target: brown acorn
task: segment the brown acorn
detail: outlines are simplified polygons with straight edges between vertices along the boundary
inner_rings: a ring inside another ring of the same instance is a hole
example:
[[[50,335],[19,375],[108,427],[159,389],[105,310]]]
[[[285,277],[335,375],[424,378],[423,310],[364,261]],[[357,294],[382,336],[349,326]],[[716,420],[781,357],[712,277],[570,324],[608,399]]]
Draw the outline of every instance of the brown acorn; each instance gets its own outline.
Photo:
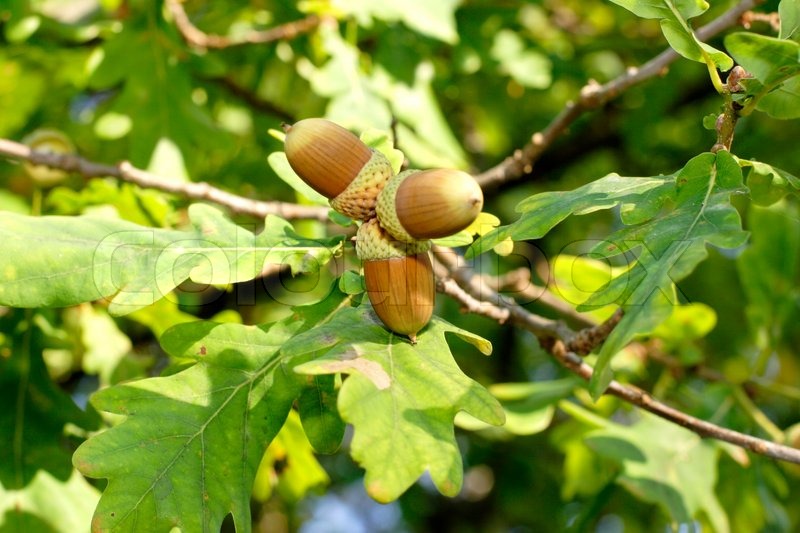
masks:
[[[381,224],[394,238],[407,242],[415,240],[433,239],[454,234],[468,227],[477,217],[483,206],[483,196],[481,188],[473,177],[462,171],[447,169],[434,169],[430,170],[409,170],[401,173],[390,179],[379,196],[376,211]]]
[[[348,130],[328,120],[315,118],[301,120],[293,125],[285,125],[285,152],[291,168],[313,189],[330,199],[332,207],[341,213],[359,220],[366,220],[375,216],[377,197],[393,173],[390,163],[383,154],[370,148]]]
[[[365,282],[368,296],[377,315],[390,330],[396,333],[408,336],[412,343],[416,343],[416,334],[429,322],[433,312],[435,293],[434,277],[429,253],[430,241],[406,243],[395,240],[382,229],[376,218],[363,223],[357,232],[356,251],[364,263]]]

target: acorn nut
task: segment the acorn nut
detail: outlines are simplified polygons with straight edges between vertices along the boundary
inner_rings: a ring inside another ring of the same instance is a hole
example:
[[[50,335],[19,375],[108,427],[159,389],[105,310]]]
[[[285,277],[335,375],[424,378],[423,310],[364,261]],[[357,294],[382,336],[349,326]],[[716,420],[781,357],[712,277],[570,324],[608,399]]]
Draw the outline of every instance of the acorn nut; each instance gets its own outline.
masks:
[[[364,272],[367,294],[377,315],[389,329],[396,333],[408,336],[412,343],[416,343],[416,334],[429,322],[433,312],[435,297],[435,286],[431,260],[428,252],[430,245],[430,241],[421,241],[406,243],[395,240],[382,229],[376,218],[363,223],[357,232],[356,250],[359,257],[364,263]]]
[[[476,219],[483,206],[483,195],[480,186],[473,177],[462,171],[447,169],[433,169],[431,170],[408,170],[391,178],[379,196],[376,211],[381,224],[394,238],[406,242],[415,240],[440,238],[454,234],[466,228]]]
[[[339,212],[354,219],[365,220],[374,217],[377,197],[393,173],[390,163],[383,154],[370,148],[348,130],[328,120],[315,118],[301,120],[293,125],[285,125],[285,152],[290,166],[310,187],[331,200],[331,206]]]

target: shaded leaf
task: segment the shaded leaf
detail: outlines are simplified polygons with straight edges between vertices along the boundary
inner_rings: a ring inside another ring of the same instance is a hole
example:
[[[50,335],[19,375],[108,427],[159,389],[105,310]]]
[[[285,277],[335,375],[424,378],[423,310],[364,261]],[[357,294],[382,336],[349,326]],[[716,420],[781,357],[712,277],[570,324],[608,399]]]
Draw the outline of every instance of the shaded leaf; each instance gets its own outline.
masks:
[[[99,421],[96,416],[83,411],[50,379],[42,357],[45,339],[40,330],[26,319],[19,319],[23,313],[19,311],[0,320],[1,329],[5,334],[0,337],[0,345],[7,356],[0,357],[0,403],[7,408],[0,410],[0,484],[5,490],[24,489],[40,471],[54,478],[54,483],[65,482],[72,473],[69,438],[65,431],[67,424],[87,431],[96,429]]]
[[[799,178],[781,169],[757,161],[738,159],[741,168],[750,170],[745,177],[752,201],[757,205],[768,206],[782,199],[789,192],[800,193],[800,178]]]
[[[316,459],[296,412],[291,410],[283,427],[267,449],[258,468],[253,489],[253,496],[257,501],[266,502],[275,489],[284,502],[296,503],[312,491],[318,490],[330,482],[330,478]]]
[[[504,416],[500,405],[484,388],[463,374],[454,361],[445,337],[445,333],[453,333],[487,353],[491,349],[486,341],[436,318],[421,332],[416,345],[387,331],[368,305],[357,308],[348,308],[334,315],[330,321],[294,338],[285,345],[283,353],[291,358],[313,353],[317,357],[294,368],[297,372],[314,375],[349,373],[339,393],[338,407],[343,419],[354,426],[355,433],[351,446],[351,454],[366,470],[365,483],[369,494],[379,501],[386,502],[395,499],[425,472],[429,472],[435,485],[445,495],[455,495],[460,488],[464,474],[453,428],[453,418],[461,409],[490,424],[501,424]]]
[[[774,348],[782,337],[783,329],[796,309],[800,296],[797,285],[800,275],[800,212],[795,204],[788,202],[779,202],[768,208],[753,206],[748,210],[748,220],[752,236],[750,244],[737,260],[736,264],[747,301],[745,311],[759,349]]]
[[[669,514],[675,523],[690,523],[704,514],[717,532],[724,533],[730,530],[727,516],[715,494],[719,449],[712,444],[705,442],[697,435],[685,429],[641,411],[642,419],[630,426],[623,426],[609,422],[605,428],[590,432],[584,439],[585,443],[599,454],[617,462],[622,469],[617,481],[641,500],[658,504]]]

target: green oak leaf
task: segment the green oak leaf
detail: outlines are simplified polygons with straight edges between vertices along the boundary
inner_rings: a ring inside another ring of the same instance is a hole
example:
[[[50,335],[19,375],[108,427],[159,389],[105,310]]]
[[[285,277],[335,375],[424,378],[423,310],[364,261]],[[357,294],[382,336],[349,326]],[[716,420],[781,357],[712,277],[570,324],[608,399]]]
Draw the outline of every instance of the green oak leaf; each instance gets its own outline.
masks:
[[[91,401],[98,409],[126,417],[123,423],[91,438],[79,447],[73,458],[74,465],[87,476],[110,479],[95,512],[93,528],[105,531],[168,531],[175,526],[187,531],[218,531],[225,517],[231,513],[238,531],[250,531],[250,496],[256,471],[266,447],[282,427],[297,392],[295,381],[283,371],[278,354],[280,347],[301,326],[282,323],[262,327],[204,322],[177,325],[164,333],[161,340],[163,348],[173,356],[194,359],[194,365],[174,375],[140,380],[102,390],[94,395]]]
[[[738,159],[738,163],[743,169],[747,169],[746,180],[747,186],[750,192],[750,197],[755,205],[768,206],[780,200],[788,193],[800,194],[800,178],[793,175],[783,170],[768,164],[753,160]]]
[[[584,443],[601,455],[619,464],[621,472],[616,481],[640,499],[657,504],[665,509],[675,523],[690,523],[703,513],[716,532],[723,533],[730,531],[730,525],[726,514],[715,494],[719,448],[701,439],[698,435],[676,425],[641,411],[642,418],[631,426],[624,426],[610,422],[604,428],[593,431],[583,437]]]
[[[639,223],[655,216],[669,197],[671,191],[674,187],[674,176],[638,177],[622,177],[616,174],[612,174],[571,191],[555,191],[538,194],[525,199],[517,205],[516,210],[521,213],[520,218],[511,225],[499,227],[487,233],[475,241],[465,254],[469,258],[488,251],[509,237],[515,240],[539,239],[549,232],[555,226],[571,215],[582,215],[619,206],[624,223],[631,224]]]
[[[748,32],[736,32],[725,37],[725,46],[734,58],[755,80],[745,79],[740,83],[746,88],[747,96],[756,99],[756,108],[777,119],[792,119],[800,117],[799,107],[797,103],[800,96],[800,43],[788,40],[778,39]]]
[[[290,340],[283,348],[284,357],[302,359],[312,354],[315,358],[295,367],[296,372],[314,375],[349,373],[339,392],[338,408],[343,419],[354,426],[355,432],[351,446],[351,454],[366,470],[365,483],[368,493],[378,501],[387,502],[398,497],[425,472],[429,472],[434,484],[443,494],[454,495],[459,491],[463,476],[463,468],[454,433],[453,423],[456,413],[462,410],[481,420],[496,425],[502,424],[504,419],[502,408],[486,389],[463,374],[456,364],[444,336],[451,332],[488,354],[492,348],[487,341],[435,317],[420,335],[416,345],[386,330],[368,305],[355,308],[347,308],[335,314],[330,321]]]
[[[0,319],[0,350],[3,354],[0,358],[0,402],[4,407],[0,412],[0,485],[6,490],[23,490],[39,472],[45,472],[59,482],[65,482],[72,472],[70,453],[70,438],[65,428],[71,426],[83,431],[89,431],[98,428],[99,420],[95,414],[81,410],[50,378],[42,356],[46,340],[43,334],[30,318],[31,312],[24,313],[18,310]]]
[[[610,366],[611,358],[637,335],[651,330],[671,314],[671,306],[680,304],[675,295],[675,283],[689,275],[707,256],[706,244],[731,249],[744,245],[748,234],[742,228],[739,213],[730,203],[730,196],[743,190],[741,169],[735,159],[726,150],[717,154],[705,153],[693,158],[675,176],[673,195],[674,210],[641,224],[627,226],[611,235],[592,252],[608,256],[639,250],[638,258],[628,271],[615,278],[579,306],[579,310],[612,303],[620,304],[626,313],[605,341],[600,349],[589,389],[595,397],[601,395],[614,376]]]
[[[732,59],[724,53],[698,40],[686,20],[699,16],[709,8],[709,4],[704,0],[610,0],[614,3],[627,9],[639,17],[651,19],[660,19],[663,34],[672,48],[685,58],[702,63],[706,62],[706,55],[720,70],[727,71],[734,65]]]
[[[736,265],[747,302],[744,308],[757,345],[759,349],[777,349],[784,329],[796,310],[800,297],[797,282],[800,276],[800,211],[793,202],[783,201],[768,207],[751,206],[747,215],[752,234],[750,246],[737,258]]]
[[[195,204],[188,208],[193,227],[190,232],[146,227],[119,220],[89,217],[32,217],[0,212],[0,239],[4,244],[4,254],[0,255],[0,304],[18,307],[66,306],[105,298],[110,300],[109,312],[116,315],[129,313],[152,304],[166,295],[187,278],[202,284],[229,284],[253,279],[261,273],[265,263],[287,264],[294,273],[316,271],[329,260],[340,245],[340,237],[318,242],[299,237],[288,222],[278,217],[268,216],[262,231],[258,235],[230,221],[219,209],[203,204]]]
[[[782,39],[788,39],[793,37],[800,28],[800,3],[796,0],[780,0],[779,9],[780,25],[781,23],[779,38]]]
[[[252,491],[265,495],[265,480],[256,483],[256,474],[267,446],[281,428],[294,400],[310,388],[301,377],[283,367],[277,352],[288,339],[327,319],[358,300],[335,290],[328,297],[317,304],[295,307],[292,315],[277,324],[258,326],[200,321],[178,324],[161,334],[161,347],[176,359],[193,365],[173,375],[136,381],[102,390],[91,399],[99,409],[126,416],[124,423],[86,441],[72,458],[76,466],[88,476],[110,478],[96,511],[94,521],[95,529],[119,531],[164,531],[176,526],[185,531],[218,531],[223,518],[231,512],[238,531],[250,531],[249,499]],[[311,420],[303,422],[318,449],[333,450],[340,444],[344,426],[339,431],[330,414],[331,402],[329,398],[315,406],[301,406],[300,413]],[[315,392],[330,392],[323,376]]]
[[[32,532],[69,533],[86,530],[100,495],[98,490],[87,482],[75,469],[66,480],[61,480],[41,469],[22,490],[8,490],[0,485],[0,533]]]

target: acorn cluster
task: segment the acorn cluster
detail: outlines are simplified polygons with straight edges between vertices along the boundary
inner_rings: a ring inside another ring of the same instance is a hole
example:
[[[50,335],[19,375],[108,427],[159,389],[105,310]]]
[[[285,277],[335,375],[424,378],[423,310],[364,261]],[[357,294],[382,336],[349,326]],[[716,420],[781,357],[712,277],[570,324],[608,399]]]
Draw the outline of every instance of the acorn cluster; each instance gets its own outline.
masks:
[[[356,252],[363,263],[366,291],[375,311],[387,328],[416,342],[416,335],[430,320],[434,308],[435,285],[430,255],[431,239],[452,235],[468,227],[482,210],[483,196],[479,184],[467,173],[450,169],[408,170],[395,175],[387,158],[381,153],[370,148],[348,130],[330,121],[313,117],[286,127],[285,152],[292,169],[312,188],[329,199],[331,205],[336,211],[362,222],[356,235]]]

